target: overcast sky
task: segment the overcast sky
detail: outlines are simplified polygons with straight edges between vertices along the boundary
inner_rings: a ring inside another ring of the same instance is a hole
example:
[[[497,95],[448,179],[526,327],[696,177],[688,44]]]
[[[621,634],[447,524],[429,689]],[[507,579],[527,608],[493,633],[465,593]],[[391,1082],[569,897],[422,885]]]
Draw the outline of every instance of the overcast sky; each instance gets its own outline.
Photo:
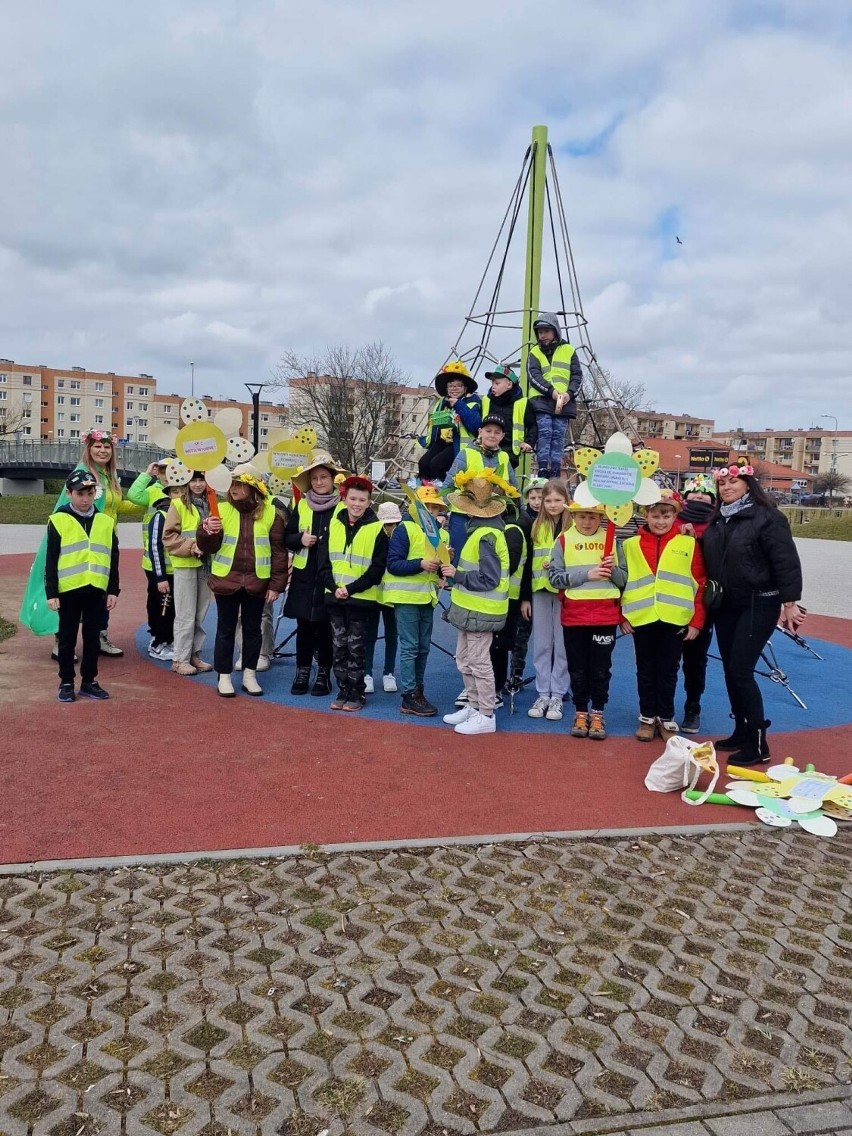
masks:
[[[385,342],[414,384],[429,382],[461,332],[536,123],[549,126],[590,334],[599,359],[617,378],[644,383],[656,408],[715,417],[718,427],[808,426],[830,413],[852,429],[852,7],[847,0],[786,0],[746,3],[699,0],[545,0],[533,6],[466,0],[411,4],[381,0],[186,0],[128,5],[110,0],[4,0],[0,12],[3,66],[0,70],[0,355],[25,363],[154,374],[162,391],[189,392],[189,360],[195,361],[196,393],[245,397],[244,380],[264,381],[285,349],[308,353],[331,343]],[[521,256],[510,257],[500,307],[522,306]],[[554,272],[545,266],[542,307],[560,307]]]

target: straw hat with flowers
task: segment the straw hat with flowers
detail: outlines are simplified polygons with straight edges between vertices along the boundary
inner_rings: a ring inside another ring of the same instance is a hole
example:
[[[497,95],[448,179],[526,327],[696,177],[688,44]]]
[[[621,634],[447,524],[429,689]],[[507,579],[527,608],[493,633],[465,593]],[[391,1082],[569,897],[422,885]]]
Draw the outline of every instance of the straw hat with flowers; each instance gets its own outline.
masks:
[[[459,472],[453,480],[457,491],[447,494],[447,500],[454,510],[469,516],[487,518],[496,517],[504,512],[512,499],[519,496],[517,489],[490,469],[483,469]]]

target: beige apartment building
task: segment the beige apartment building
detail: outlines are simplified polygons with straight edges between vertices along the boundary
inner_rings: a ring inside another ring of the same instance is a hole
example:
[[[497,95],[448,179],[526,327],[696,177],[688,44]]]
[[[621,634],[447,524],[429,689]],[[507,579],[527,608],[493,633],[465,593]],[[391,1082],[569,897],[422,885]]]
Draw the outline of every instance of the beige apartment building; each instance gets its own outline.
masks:
[[[159,393],[153,375],[144,373],[135,376],[119,375],[113,372],[92,372],[81,366],[58,368],[18,364],[8,359],[0,359],[0,436],[47,441],[75,441],[91,428],[103,428],[132,444],[151,444],[157,425],[180,426],[179,410],[185,395]],[[266,448],[269,431],[287,424],[287,406],[261,401],[259,409],[259,449]],[[200,395],[211,416],[224,407],[239,407],[243,416],[242,435],[251,439],[253,431],[253,408],[251,402],[234,399],[215,399],[206,393]]]
[[[737,429],[732,431],[715,432],[712,437],[739,453],[751,456],[758,460],[777,464],[815,476],[834,470],[852,477],[852,431],[826,431],[818,429],[798,430],[773,430],[753,431]]]
[[[700,441],[709,439],[713,436],[714,420],[697,418],[685,414],[677,415],[659,411],[634,411],[629,416],[639,436],[646,440],[663,439]]]

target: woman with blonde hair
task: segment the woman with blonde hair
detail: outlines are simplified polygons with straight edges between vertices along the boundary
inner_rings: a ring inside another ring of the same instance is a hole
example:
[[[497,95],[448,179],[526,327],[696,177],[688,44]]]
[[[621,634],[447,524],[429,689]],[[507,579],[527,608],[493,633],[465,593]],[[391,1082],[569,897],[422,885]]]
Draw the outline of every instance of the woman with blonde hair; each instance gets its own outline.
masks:
[[[114,435],[108,430],[93,428],[82,435],[83,448],[80,460],[74,470],[88,470],[96,479],[98,487],[96,491],[95,508],[117,522],[119,514],[143,515],[144,509],[123,497],[122,488],[118,478]],[[123,650],[111,642],[108,637],[109,610],[105,609],[100,636],[100,653],[108,656],[119,657],[123,655]],[[69,499],[67,492],[63,489],[55,508],[59,508],[68,503]]]
[[[212,555],[208,586],[217,604],[217,625],[213,665],[218,675],[218,694],[223,697],[235,697],[232,679],[235,639],[238,617],[242,623],[242,691],[258,697],[263,694],[256,677],[262,642],[262,617],[265,604],[274,602],[286,586],[289,557],[284,544],[285,523],[274,507],[266,486],[249,466],[237,466],[225,500],[219,504],[219,517],[209,516],[197,527],[196,540],[200,551]]]
[[[543,485],[541,508],[531,527],[528,539],[527,561],[521,586],[521,616],[532,621],[533,661],[536,679],[537,698],[528,712],[529,717],[560,721],[563,715],[563,697],[569,689],[569,677],[560,617],[560,605],[557,590],[549,581],[548,574],[554,543],[563,531],[570,527],[569,494],[566,486],[560,479],[552,478]]]

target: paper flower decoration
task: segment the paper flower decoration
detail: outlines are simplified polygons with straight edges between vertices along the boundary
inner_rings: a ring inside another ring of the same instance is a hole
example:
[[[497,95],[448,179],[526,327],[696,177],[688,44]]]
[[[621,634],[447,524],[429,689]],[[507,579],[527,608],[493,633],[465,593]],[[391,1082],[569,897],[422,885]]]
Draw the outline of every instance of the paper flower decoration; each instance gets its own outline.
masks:
[[[580,506],[590,509],[602,504],[609,520],[616,525],[624,525],[631,519],[635,505],[644,506],[653,504],[660,500],[660,489],[650,477],[659,467],[659,453],[645,448],[634,453],[629,437],[618,431],[608,439],[603,452],[595,448],[585,447],[575,451],[575,466],[585,478],[575,489],[572,500]]]
[[[234,464],[248,461],[254,454],[253,444],[238,435],[243,423],[242,411],[235,406],[219,410],[210,420],[207,409],[200,399],[190,398],[183,401],[180,410],[180,416],[185,425],[179,430],[173,427],[160,427],[153,436],[155,444],[166,450],[174,450],[178,459],[187,469],[203,471],[208,485],[219,493],[226,493],[232,481],[230,469],[223,463],[227,460]]]
[[[269,487],[272,493],[278,493],[285,489],[290,480],[304,465],[316,446],[317,442],[317,434],[313,428],[305,427],[292,433],[282,428],[277,428],[270,431],[268,449],[257,454],[253,464],[260,470],[270,472]]]

